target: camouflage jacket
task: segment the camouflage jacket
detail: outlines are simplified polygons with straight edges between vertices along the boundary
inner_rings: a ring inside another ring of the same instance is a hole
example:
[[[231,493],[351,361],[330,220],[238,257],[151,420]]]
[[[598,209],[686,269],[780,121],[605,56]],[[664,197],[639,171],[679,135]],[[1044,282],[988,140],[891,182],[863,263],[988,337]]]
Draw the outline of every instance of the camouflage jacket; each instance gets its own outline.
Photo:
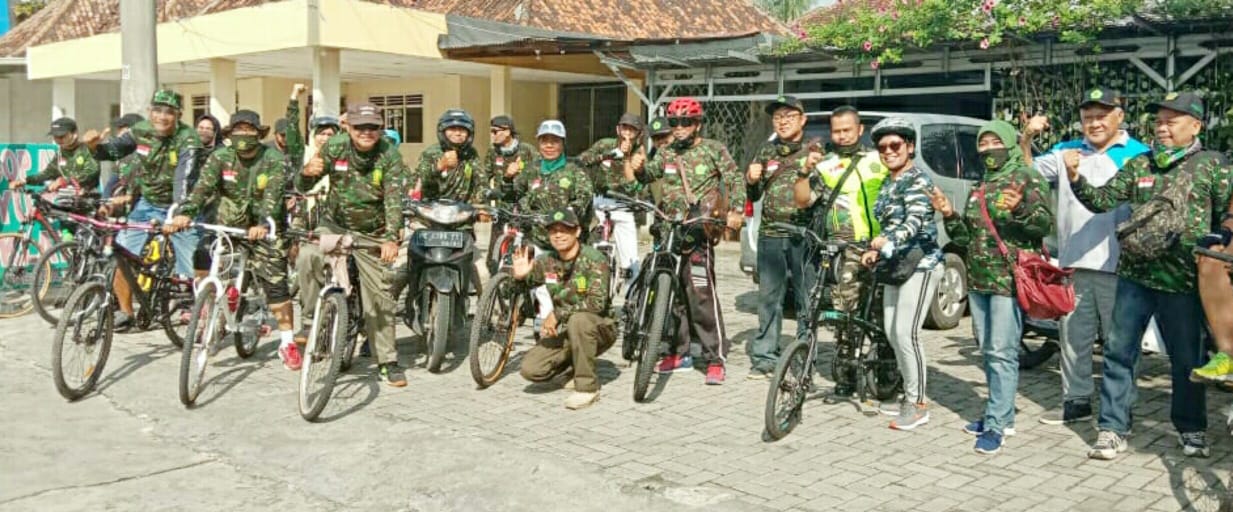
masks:
[[[303,163],[306,144],[305,139],[305,135],[300,132],[300,110],[298,100],[289,100],[285,115],[285,119],[287,119],[287,129],[285,135],[285,142],[286,146],[285,159],[289,172],[299,169]]]
[[[407,189],[421,186],[423,200],[448,199],[463,202],[478,203],[482,202],[487,191],[488,173],[477,153],[471,152],[471,158],[465,159],[460,155],[457,167],[443,172],[436,169],[437,162],[445,154],[439,144],[434,144],[425,149],[421,155],[415,171],[406,182]]]
[[[1093,187],[1083,176],[1071,185],[1075,195],[1082,204],[1095,213],[1102,213],[1116,208],[1123,203],[1129,203],[1133,210],[1144,204],[1155,194],[1162,192],[1183,168],[1193,168],[1193,182],[1189,194],[1187,217],[1189,229],[1182,233],[1181,239],[1165,254],[1148,261],[1122,250],[1117,271],[1119,276],[1155,290],[1170,293],[1192,293],[1197,287],[1197,272],[1195,259],[1191,252],[1197,240],[1213,229],[1229,204],[1233,171],[1216,152],[1198,152],[1186,159],[1202,159],[1189,165],[1184,161],[1162,171],[1152,164],[1151,153],[1142,155],[1129,162],[1102,187]]]
[[[488,170],[487,179],[480,184],[483,188],[496,190],[500,188],[501,184],[505,179],[504,174],[509,165],[520,162],[520,172],[533,163],[538,156],[534,146],[524,142],[519,142],[516,149],[516,154],[508,156],[501,154],[499,150],[493,146],[484,157],[484,169]],[[499,203],[508,206],[516,202],[516,198],[510,201],[499,201]],[[508,180],[512,183],[513,177]]]
[[[63,177],[67,180],[75,180],[83,193],[96,194],[100,183],[100,167],[98,162],[84,143],[79,145],[66,153],[62,150],[58,150],[57,158],[50,163],[39,173],[26,179],[26,183],[33,185],[43,184],[48,181]]]
[[[399,231],[403,226],[402,202],[403,194],[403,178],[408,172],[396,147],[384,139],[380,139],[376,147],[365,154],[355,150],[348,133],[344,132],[331,137],[319,151],[324,163],[324,173],[316,178],[299,174],[296,179],[298,190],[310,190],[322,176],[330,176],[330,188],[324,207],[326,221],[342,229],[390,241],[397,241]]]
[[[646,163],[642,171],[636,173],[637,180],[646,185],[662,180],[663,192],[660,208],[668,215],[689,214],[689,205],[681,176],[686,175],[696,201],[722,185],[730,208],[742,208],[745,201],[744,179],[726,148],[720,141],[702,138],[691,148],[681,151],[670,146],[658,151],[652,160]],[[625,183],[627,193],[637,191],[631,189],[632,184]]]
[[[575,164],[567,161],[562,168],[548,172],[542,170],[542,160],[538,159],[516,177],[512,183],[503,183],[502,196],[507,200],[517,200],[522,213],[546,213],[558,207],[570,207],[582,219],[586,219],[593,197],[593,187],[587,174]],[[548,241],[546,227],[537,225],[532,233],[532,238],[537,245],[547,246]]]
[[[1049,187],[1039,174],[1025,166],[1014,166],[1007,169],[987,173],[980,184],[976,185],[969,195],[964,212],[944,220],[945,227],[954,244],[966,248],[966,263],[968,271],[968,289],[974,292],[1014,297],[1015,293],[1011,263],[1017,259],[1018,249],[1038,250],[1042,249],[1043,239],[1052,229],[1053,216],[1048,203]],[[986,189],[986,200],[991,220],[1008,248],[1009,255],[1003,257],[994,238],[983,219],[976,192]],[[1023,185],[1023,198],[1012,212],[996,207],[1004,188]]]
[[[595,194],[600,195],[610,190],[619,191],[628,191],[624,178],[624,162],[627,157],[641,150],[641,144],[634,140],[630,153],[617,158],[614,152],[619,146],[619,141],[616,137],[602,138],[576,158],[578,162],[588,173],[595,188]]]
[[[232,227],[245,228],[263,224],[266,217],[279,221],[283,194],[285,186],[284,155],[274,150],[261,146],[253,159],[243,159],[230,147],[220,148],[209,157],[193,190],[180,210],[183,215],[194,217],[208,204],[217,201],[216,223]]]
[[[93,155],[99,160],[118,160],[135,153],[137,159],[130,177],[130,183],[135,184],[137,193],[153,205],[164,206],[183,201],[196,178],[203,159],[202,146],[199,137],[194,129],[186,124],[179,123],[174,133],[165,137],[157,134],[149,121],[142,121],[132,127],[130,131],[99,145]]]
[[[881,235],[894,244],[896,257],[918,246],[924,253],[925,257],[917,268],[932,268],[942,256],[937,240],[937,223],[935,219],[935,212],[929,194],[933,191],[934,185],[929,175],[915,166],[904,171],[896,178],[889,174],[884,181],[874,207],[876,219],[881,228]]]
[[[608,293],[610,273],[609,263],[603,255],[591,246],[583,245],[574,261],[563,261],[555,251],[548,251],[535,259],[531,273],[525,280],[530,287],[546,286],[552,299],[554,311],[559,329],[566,325],[570,315],[579,312],[587,312],[606,317],[609,313]]]
[[[762,200],[761,220],[758,233],[760,237],[784,238],[789,234],[769,225],[773,223],[789,223],[799,226],[808,226],[815,211],[813,208],[800,209],[795,206],[795,185],[798,179],[798,172],[805,164],[809,151],[804,145],[797,151],[788,155],[780,155],[775,144],[767,142],[759,149],[752,162],[761,164],[763,168],[761,179],[755,183],[747,183],[747,198],[752,201]],[[821,195],[824,191],[821,180],[810,180],[811,187],[815,193]]]

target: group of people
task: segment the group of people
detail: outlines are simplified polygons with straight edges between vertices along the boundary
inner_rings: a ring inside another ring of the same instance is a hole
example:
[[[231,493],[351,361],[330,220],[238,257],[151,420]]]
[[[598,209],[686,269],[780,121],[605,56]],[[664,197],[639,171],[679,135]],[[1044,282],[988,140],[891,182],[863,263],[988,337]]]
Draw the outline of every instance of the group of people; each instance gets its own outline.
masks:
[[[741,171],[722,142],[701,137],[703,106],[691,97],[674,100],[649,126],[633,115],[622,116],[614,132],[572,160],[565,155],[566,127],[554,119],[539,124],[533,143],[523,140],[507,114],[490,119],[491,145],[484,154],[475,146],[476,122],[465,110],[448,109],[437,122],[437,139],[411,168],[402,161],[396,134],[386,134],[380,107],[353,103],[344,116],[310,119],[311,141],[299,136],[298,84],[271,145],[261,143],[270,130],[252,110],[237,110],[226,126],[204,117],[194,128],[180,122],[182,96],[168,89],[155,92],[146,119],[126,115],[106,142],[93,130],[79,138],[72,119],[57,119],[50,130],[61,150],[58,160],[25,183],[98,189],[99,160],[119,160],[119,186],[107,186],[111,208],[130,204],[129,221],[164,220],[172,204],[181,205],[169,223],[178,274],[204,270],[194,218],[248,229],[252,261],[280,326],[280,356],[288,369],[298,369],[322,277],[323,255],[315,247],[303,246],[292,259],[287,241],[263,241],[268,223],[284,224],[284,191],[326,190],[318,231],[355,236],[380,245],[379,254],[356,252],[368,338],[382,378],[394,387],[407,384],[394,339],[394,263],[405,235],[405,199],[489,202],[547,216],[529,235],[540,256],[522,247],[513,253],[511,275],[542,291],[546,312],[536,322],[540,339],[523,360],[521,374],[534,382],[565,377],[569,409],[586,408],[600,398],[595,361],[618,337],[608,296],[611,263],[584,242],[594,216],[610,216],[620,274],[628,278],[638,273],[637,218],[631,212],[599,210],[611,202],[606,192],[651,198],[667,215],[708,216],[739,229],[746,200],[763,202],[758,238],[759,328],[749,343],[750,380],[765,380],[778,363],[784,299],[791,279],[796,312],[808,312],[808,292],[820,276],[816,253],[799,233],[782,229],[782,223],[823,231],[826,237],[850,243],[835,265],[832,308],[854,314],[868,293],[868,272],[881,271],[881,306],[876,312],[892,346],[904,387],[901,398],[880,404],[893,429],[909,431],[929,422],[928,365],[919,330],[939,284],[944,249],[965,255],[974,336],[980,347],[989,391],[984,413],[965,427],[980,454],[997,453],[1014,433],[1018,354],[1025,313],[1016,298],[1015,264],[1019,251],[1039,251],[1047,234],[1057,231],[1059,265],[1072,270],[1077,308],[1061,320],[1063,402],[1039,420],[1052,426],[1089,420],[1094,416],[1093,344],[1104,341],[1097,440],[1087,455],[1111,460],[1127,448],[1141,338],[1153,315],[1160,324],[1172,371],[1172,421],[1186,456],[1207,456],[1205,384],[1233,380],[1233,286],[1227,264],[1191,255],[1195,244],[1233,252],[1233,171],[1218,152],[1204,150],[1199,138],[1207,112],[1199,95],[1174,92],[1151,104],[1156,136],[1147,144],[1126,133],[1121,96],[1108,88],[1091,89],[1078,106],[1084,137],[1033,156],[1033,141],[1050,123],[1044,116],[1025,119],[1022,134],[1004,120],[982,125],[975,143],[985,172],[959,209],[916,164],[918,134],[913,122],[893,116],[870,128],[871,148],[862,143],[865,127],[856,108],[840,107],[829,115],[830,141],[806,140],[808,118],[802,101],[785,95],[765,106],[776,133]],[[704,369],[706,384],[723,384],[729,347],[714,273],[716,231],[698,228],[685,248],[688,270],[677,278],[685,296],[678,333],[656,368],[660,373]],[[837,374],[828,402],[849,400],[855,390],[856,375]],[[117,280],[117,327],[132,317],[131,297],[123,280]],[[135,232],[120,238],[124,249],[139,254],[144,237]],[[287,291],[289,257],[298,272],[298,298]],[[292,299],[301,307],[301,330],[293,331]],[[1209,361],[1203,335],[1209,329],[1215,350]],[[691,357],[691,342],[702,346],[701,362]],[[805,322],[798,320],[796,337],[809,337]],[[940,228],[951,238],[947,249],[939,245]],[[504,228],[497,218],[493,238]]]

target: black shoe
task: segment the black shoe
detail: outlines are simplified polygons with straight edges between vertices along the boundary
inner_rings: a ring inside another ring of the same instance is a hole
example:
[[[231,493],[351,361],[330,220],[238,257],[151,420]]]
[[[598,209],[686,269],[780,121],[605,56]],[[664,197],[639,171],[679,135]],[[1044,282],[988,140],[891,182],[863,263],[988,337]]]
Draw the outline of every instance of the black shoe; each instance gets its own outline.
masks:
[[[388,384],[394,387],[403,387],[407,385],[407,381],[404,369],[397,365],[397,363],[388,363],[379,365],[379,372],[386,380]]]
[[[1090,420],[1093,415],[1090,403],[1080,402],[1065,402],[1061,410],[1056,410],[1048,412],[1040,417],[1039,421],[1043,424],[1052,425],[1061,425]]]
[[[370,343],[366,340],[362,344],[359,351],[359,355],[362,357],[371,357],[371,352]]]

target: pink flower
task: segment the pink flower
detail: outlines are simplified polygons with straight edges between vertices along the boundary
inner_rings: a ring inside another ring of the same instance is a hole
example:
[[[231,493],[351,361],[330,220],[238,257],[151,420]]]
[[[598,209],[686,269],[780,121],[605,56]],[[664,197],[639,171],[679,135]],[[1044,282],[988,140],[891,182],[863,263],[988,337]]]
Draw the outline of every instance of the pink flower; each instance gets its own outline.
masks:
[[[863,50],[867,52],[871,51],[873,47],[873,43],[871,41],[867,40],[863,43]]]
[[[900,16],[898,11],[895,11],[891,13],[891,16],[892,20],[898,20]]]
[[[1018,19],[1018,25],[1020,26],[1024,26],[1028,23],[1026,17],[1020,16]]]
[[[982,10],[986,13],[991,13],[996,5],[996,0],[986,0],[982,6]]]
[[[879,14],[886,14],[886,7],[884,6],[880,6],[878,9]]]
[[[986,50],[989,48],[990,44],[988,38],[984,38],[980,41],[979,45],[982,50]]]
[[[875,70],[879,69],[880,65],[880,60],[876,59],[872,61],[871,60],[870,65],[871,69]]]

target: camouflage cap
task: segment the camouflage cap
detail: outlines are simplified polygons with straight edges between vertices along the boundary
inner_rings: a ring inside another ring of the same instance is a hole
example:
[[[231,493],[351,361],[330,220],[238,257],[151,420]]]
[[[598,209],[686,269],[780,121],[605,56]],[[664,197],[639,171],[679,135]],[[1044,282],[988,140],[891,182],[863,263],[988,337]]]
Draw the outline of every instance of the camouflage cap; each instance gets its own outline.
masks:
[[[557,224],[562,224],[571,227],[578,227],[580,224],[579,220],[576,214],[572,209],[566,208],[558,208],[549,212],[546,225],[550,227]]]
[[[1148,105],[1147,110],[1151,113],[1156,113],[1161,109],[1167,109],[1191,116],[1201,121],[1204,120],[1206,114],[1205,103],[1196,91],[1185,91],[1183,92],[1172,92],[1167,94],[1163,100],[1157,101]]]
[[[161,105],[170,107],[178,110],[182,110],[183,104],[183,99],[181,94],[169,89],[159,89],[154,94],[151,100],[151,105],[154,106]]]

